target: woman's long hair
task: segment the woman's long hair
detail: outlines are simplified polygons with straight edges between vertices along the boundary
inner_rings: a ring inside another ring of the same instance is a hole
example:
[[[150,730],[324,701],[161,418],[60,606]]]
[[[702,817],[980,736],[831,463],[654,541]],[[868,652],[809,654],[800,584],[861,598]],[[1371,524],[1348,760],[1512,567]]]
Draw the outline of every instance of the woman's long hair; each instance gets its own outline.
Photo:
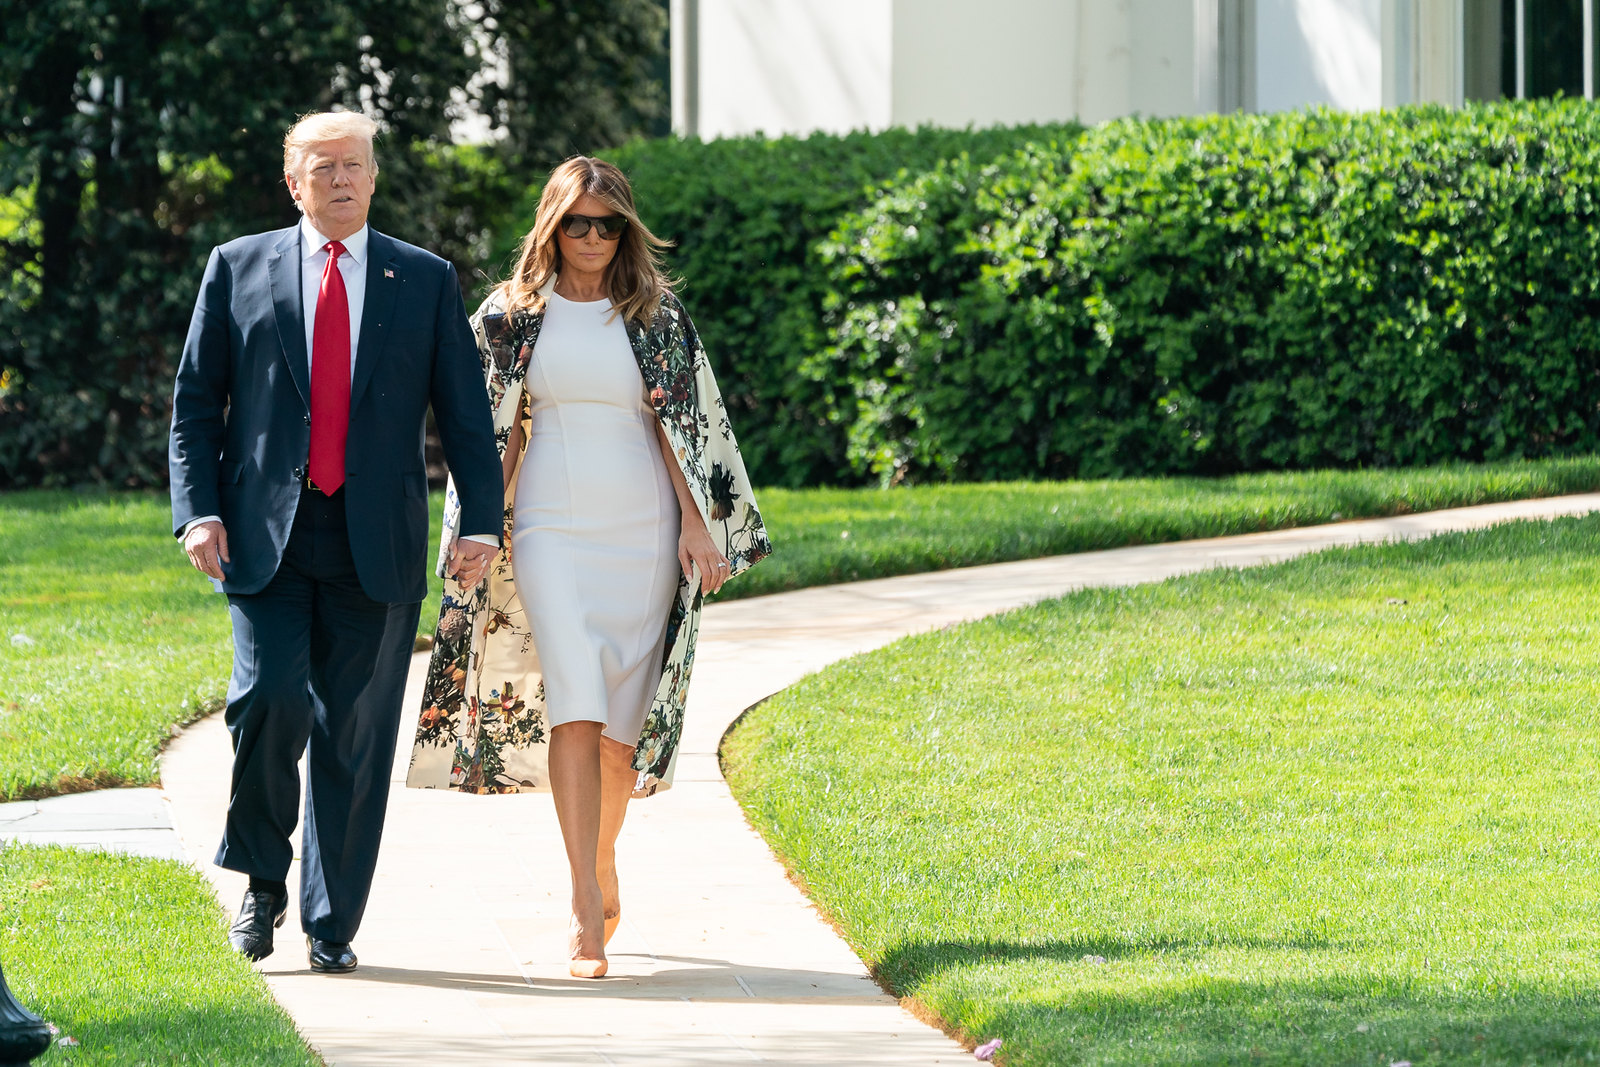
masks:
[[[561,219],[584,193],[605,202],[610,211],[627,219],[617,252],[607,268],[604,281],[611,304],[625,319],[644,326],[652,321],[663,295],[673,287],[660,262],[660,250],[671,245],[650,232],[638,218],[630,185],[620,170],[610,163],[590,157],[575,156],[558,165],[549,176],[539,200],[534,225],[523,241],[517,263],[511,277],[498,287],[507,313],[525,309],[542,310],[541,289],[561,270],[561,255],[556,233]]]

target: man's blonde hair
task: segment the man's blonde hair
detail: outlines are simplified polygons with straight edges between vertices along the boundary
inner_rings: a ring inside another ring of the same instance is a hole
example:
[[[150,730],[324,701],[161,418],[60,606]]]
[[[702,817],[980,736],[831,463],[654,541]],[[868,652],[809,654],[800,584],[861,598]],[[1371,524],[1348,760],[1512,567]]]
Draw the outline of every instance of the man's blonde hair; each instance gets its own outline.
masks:
[[[347,138],[358,138],[366,143],[368,163],[373,174],[377,173],[378,167],[373,148],[373,142],[378,130],[377,124],[371,119],[357,112],[331,112],[309,113],[300,117],[287,133],[284,142],[284,173],[298,178],[308,150],[316,144]]]

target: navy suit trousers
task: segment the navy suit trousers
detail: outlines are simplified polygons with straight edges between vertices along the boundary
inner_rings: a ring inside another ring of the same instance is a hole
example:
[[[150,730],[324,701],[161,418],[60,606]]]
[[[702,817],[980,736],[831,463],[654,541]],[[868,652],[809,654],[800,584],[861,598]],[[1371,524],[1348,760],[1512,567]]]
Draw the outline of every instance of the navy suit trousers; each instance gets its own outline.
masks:
[[[302,925],[309,935],[331,941],[351,941],[361,921],[379,851],[405,681],[421,604],[372,601],[363,591],[354,566],[342,490],[331,497],[304,490],[279,569],[259,593],[229,596],[234,644],[234,663],[225,718],[236,751],[225,833],[215,861],[220,866],[269,880],[284,880],[293,859],[291,840],[300,796],[299,758],[305,754],[307,765],[300,883]]]

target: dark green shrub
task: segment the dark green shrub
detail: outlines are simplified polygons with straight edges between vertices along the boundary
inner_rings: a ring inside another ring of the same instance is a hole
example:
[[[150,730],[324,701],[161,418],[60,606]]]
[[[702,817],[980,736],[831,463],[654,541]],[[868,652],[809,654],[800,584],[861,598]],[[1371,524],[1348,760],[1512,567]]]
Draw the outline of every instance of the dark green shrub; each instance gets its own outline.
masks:
[[[926,129],[771,139],[752,137],[702,143],[675,139],[635,142],[604,154],[630,176],[644,221],[659,235],[676,242],[668,262],[684,282],[682,293],[716,367],[748,463],[762,482],[792,486],[854,480],[846,459],[845,423],[836,412],[838,398],[851,399],[854,386],[830,362],[813,359],[828,346],[822,313],[829,282],[813,247],[847,214],[871,202],[877,186],[965,154],[986,161],[1032,140],[1074,134],[1081,128],[1073,125],[961,131]],[[516,213],[522,230],[531,225],[538,189],[531,190]],[[502,242],[501,257],[508,256],[518,232]]]
[[[948,165],[906,181],[842,224],[821,250],[839,294],[830,302],[833,376],[856,382],[855,411],[846,413],[853,470],[882,479],[1061,477],[1489,460],[1600,448],[1600,324],[1598,111],[1577,100],[1353,115],[1325,112],[1117,122],[1092,130],[1071,146],[1038,146],[984,166]]]

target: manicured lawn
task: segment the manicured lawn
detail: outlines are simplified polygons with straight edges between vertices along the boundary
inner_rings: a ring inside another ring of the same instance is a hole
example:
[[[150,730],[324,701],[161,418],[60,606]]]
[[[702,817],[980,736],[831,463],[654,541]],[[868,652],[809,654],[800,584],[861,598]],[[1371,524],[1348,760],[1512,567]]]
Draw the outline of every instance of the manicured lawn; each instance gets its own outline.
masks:
[[[188,563],[171,536],[165,500],[147,495],[82,496],[67,492],[28,492],[0,495],[0,795],[6,800],[120,784],[148,784],[157,780],[157,754],[172,728],[221,705],[231,665],[226,603]]]
[[[76,1048],[53,1047],[34,1062],[38,1065],[175,1065],[263,1067],[322,1063],[298,1036],[287,1014],[273,1002],[262,978],[226,945],[224,916],[200,874],[181,864],[51,848],[9,846],[0,851],[0,959],[8,985],[24,1005],[79,1042]]]
[[[1003,1037],[1005,1064],[1540,1064],[1590,1062],[1600,1056],[1600,736],[1600,516],[1328,553],[1256,571],[1211,573],[1133,589],[1087,592],[983,622],[914,638],[824,671],[753,710],[724,746],[725,770],[750,816],[881,979],[976,1040]]]
[[[743,597],[817,585],[1131,545],[1243,533],[1600,489],[1600,457],[1563,460],[1386,471],[1333,471],[1256,474],[1217,479],[1186,478],[932,486],[890,490],[758,490],[758,499],[775,541],[774,556],[729,584],[725,596]]]
[[[172,727],[220,706],[232,661],[225,601],[190,567],[170,534],[165,495],[17,492],[0,497],[0,798],[31,797],[78,789],[155,782],[157,755]],[[774,556],[730,584],[727,596],[746,596],[831,582],[1107,547],[1600,488],[1600,456],[1566,460],[1393,472],[1345,472],[1123,482],[972,485],[890,490],[767,490],[759,496],[777,547]],[[431,634],[441,582],[433,578],[420,627]],[[432,509],[437,530],[440,501]]]
[[[165,495],[141,493],[107,494],[33,491],[0,495],[0,799],[28,798],[116,785],[144,785],[158,781],[157,759],[173,728],[222,707],[233,657],[226,601],[191,566],[170,533],[170,515]],[[436,605],[441,581],[432,578],[430,600]],[[422,627],[431,634],[433,623],[425,610]],[[433,524],[437,536],[440,507],[435,505]]]

